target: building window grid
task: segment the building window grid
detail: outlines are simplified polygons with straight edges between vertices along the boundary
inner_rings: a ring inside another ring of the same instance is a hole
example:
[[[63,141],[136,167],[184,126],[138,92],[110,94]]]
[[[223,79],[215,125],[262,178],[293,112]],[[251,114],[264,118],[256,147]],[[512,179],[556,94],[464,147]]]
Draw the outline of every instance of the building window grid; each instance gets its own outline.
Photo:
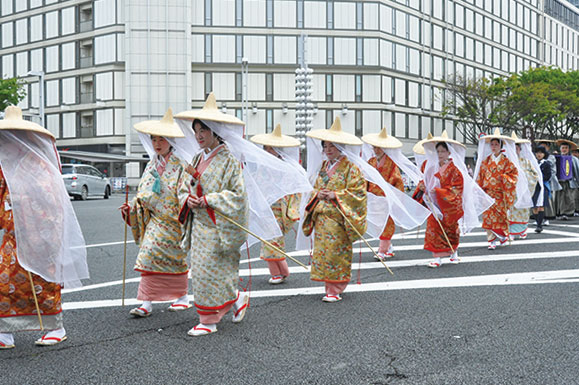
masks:
[[[212,0],[205,0],[205,26],[212,26]]]
[[[274,17],[273,0],[266,0],[266,24],[268,28],[273,28],[274,24]]]
[[[236,15],[236,26],[240,27],[243,26],[243,0],[236,0],[236,11],[235,9]]]
[[[329,0],[327,3],[327,28],[330,29],[334,29],[334,5],[333,0]]]

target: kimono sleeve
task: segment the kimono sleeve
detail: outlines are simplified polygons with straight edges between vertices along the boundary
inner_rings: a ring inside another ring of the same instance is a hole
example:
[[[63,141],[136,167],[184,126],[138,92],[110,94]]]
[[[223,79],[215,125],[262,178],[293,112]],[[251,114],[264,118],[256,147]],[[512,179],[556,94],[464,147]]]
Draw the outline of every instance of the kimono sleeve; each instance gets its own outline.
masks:
[[[506,162],[505,166],[501,175],[500,176],[500,180],[502,184],[503,191],[506,202],[509,207],[515,203],[516,199],[516,188],[518,176],[518,171],[515,165],[509,160],[505,158]]]
[[[362,235],[366,232],[367,224],[366,218],[367,212],[367,200],[366,181],[360,170],[352,163],[346,181],[346,188],[335,192],[337,204],[354,228],[351,228],[350,224],[345,221],[345,226],[351,242],[359,238],[358,234]]]

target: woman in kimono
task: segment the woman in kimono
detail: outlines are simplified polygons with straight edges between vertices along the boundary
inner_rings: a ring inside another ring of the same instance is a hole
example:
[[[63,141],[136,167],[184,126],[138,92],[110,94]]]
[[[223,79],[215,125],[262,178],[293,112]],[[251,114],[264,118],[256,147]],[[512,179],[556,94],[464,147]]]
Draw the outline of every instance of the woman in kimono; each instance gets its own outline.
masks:
[[[233,323],[241,322],[249,304],[249,295],[238,290],[240,255],[240,248],[247,238],[246,233],[237,226],[226,220],[223,215],[242,226],[248,226],[249,206],[241,164],[235,157],[219,135],[210,128],[209,124],[230,124],[243,129],[243,122],[232,116],[223,114],[217,110],[216,106],[198,111],[190,111],[178,114],[176,118],[190,122],[201,151],[193,159],[187,168],[188,177],[184,179],[180,187],[181,212],[178,219],[185,225],[184,241],[191,250],[191,273],[194,302],[201,322],[187,333],[192,336],[199,336],[216,333],[217,325],[229,310],[233,310]]]
[[[277,158],[290,162],[304,174],[305,172],[299,163],[299,151],[300,141],[294,138],[282,134],[280,125],[278,124],[272,133],[256,135],[251,138],[252,142],[263,146],[263,149]],[[283,235],[269,241],[280,250],[285,251],[285,236],[292,229],[294,225],[300,218],[299,214],[300,198],[299,194],[287,195],[275,202],[271,207]],[[285,256],[281,255],[266,245],[262,245],[260,254],[260,258],[267,262],[271,277],[268,282],[273,285],[284,283],[290,273]]]
[[[6,109],[5,119],[0,120],[0,230],[3,234],[0,250],[0,349],[14,348],[13,332],[29,330],[48,330],[49,332],[35,342],[38,346],[55,345],[67,339],[63,323],[61,289],[63,285],[69,288],[81,286],[80,280],[88,277],[85,242],[63,182],[53,136],[49,131],[34,123],[22,119],[21,108],[11,106]]]
[[[415,163],[417,167],[419,167],[420,172],[424,173],[427,160],[426,154],[423,146],[426,141],[433,138],[433,135],[429,132],[426,139],[424,139],[416,143],[413,147],[413,151],[415,159]],[[412,198],[421,204],[425,205],[423,197],[424,191],[417,185],[413,193]]]
[[[345,145],[362,145],[361,139],[341,131],[340,121],[337,117],[330,130],[314,130],[307,133],[307,137],[321,140],[324,154],[326,158],[322,163],[314,185],[314,189],[306,206],[302,232],[308,237],[314,231],[314,246],[310,276],[310,280],[325,282],[325,296],[321,299],[326,302],[336,302],[341,300],[341,294],[347,286],[351,278],[352,252],[352,243],[365,233],[366,229],[367,198],[366,181],[360,169],[343,154],[339,147]]]
[[[385,153],[385,149],[397,149],[402,147],[402,143],[396,138],[387,134],[384,128],[380,134],[369,134],[364,136],[362,140],[372,146],[374,156],[367,161],[372,167],[376,168],[385,181],[400,191],[404,192],[404,182],[399,168],[396,162],[389,156]],[[391,240],[395,231],[395,224],[391,216],[379,238],[380,242],[378,252],[374,259],[383,260],[394,257],[394,252]],[[378,196],[385,196],[380,187],[372,183],[368,183],[368,191]]]
[[[178,190],[185,176],[183,163],[175,154],[167,138],[183,137],[184,136],[177,124],[174,123],[171,109],[169,109],[161,121],[145,121],[135,125],[142,143],[151,158],[145,169],[139,185],[137,194],[130,204],[125,204],[120,208],[126,223],[131,227],[135,242],[140,247],[134,269],[142,274],[137,299],[143,301],[141,306],[130,310],[130,314],[136,317],[149,317],[152,311],[152,301],[175,301],[169,306],[168,311],[178,311],[190,308],[188,296],[188,274],[187,251],[181,247],[182,230],[178,218],[180,208]]]
[[[522,152],[522,146],[530,146],[530,141],[521,139],[520,140],[513,131],[512,137],[515,141],[516,152],[519,158],[519,163],[526,176],[529,192],[534,194],[539,178],[538,170],[536,170],[531,159],[527,159],[524,155],[525,153],[529,156],[533,156],[529,148],[528,152]],[[530,210],[527,208],[519,208],[513,207],[509,212],[509,232],[512,239],[516,236],[522,239],[527,239],[527,229],[530,216]]]
[[[536,225],[535,232],[540,234],[543,230],[543,222],[545,218],[545,208],[548,207],[551,193],[551,163],[547,160],[549,154],[544,146],[539,146],[535,148],[535,154],[542,176],[541,180],[543,185],[541,186],[537,184],[532,198],[533,200],[533,212],[536,217]]]
[[[486,230],[489,250],[495,250],[498,243],[505,245],[509,238],[509,228],[508,211],[514,206],[517,196],[518,169],[511,159],[502,151],[506,141],[513,142],[510,137],[501,135],[497,128],[493,135],[487,135],[480,138],[477,165],[475,172],[475,179],[479,185],[495,202],[488,210],[483,213],[483,223],[482,227]],[[489,151],[491,155],[486,155]]]

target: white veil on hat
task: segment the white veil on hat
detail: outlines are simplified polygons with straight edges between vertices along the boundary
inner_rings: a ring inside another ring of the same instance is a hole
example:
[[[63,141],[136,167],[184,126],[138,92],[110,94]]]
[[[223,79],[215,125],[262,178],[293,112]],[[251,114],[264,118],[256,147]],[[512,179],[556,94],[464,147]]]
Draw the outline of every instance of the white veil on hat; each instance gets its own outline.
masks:
[[[525,143],[520,143],[521,147],[521,153],[522,157],[530,161],[531,165],[538,175],[538,180],[540,191],[537,202],[543,202],[544,198],[544,192],[543,177],[542,172],[535,156],[532,151],[531,142],[523,142]],[[533,196],[535,190],[530,191],[531,197]]]
[[[82,279],[90,278],[86,258],[86,247],[84,238],[62,178],[58,156],[53,140],[50,136],[31,131],[3,129],[0,133],[0,163],[9,188],[14,220],[18,260],[23,268],[40,276],[46,281],[64,284],[68,288],[80,287]]]

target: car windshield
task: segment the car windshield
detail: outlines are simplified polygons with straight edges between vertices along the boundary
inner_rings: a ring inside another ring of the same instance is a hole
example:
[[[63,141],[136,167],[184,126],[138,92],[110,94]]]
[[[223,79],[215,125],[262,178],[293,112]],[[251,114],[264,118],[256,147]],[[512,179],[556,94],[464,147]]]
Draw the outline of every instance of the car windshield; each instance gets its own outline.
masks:
[[[62,174],[72,174],[74,173],[74,169],[73,166],[62,166]]]

